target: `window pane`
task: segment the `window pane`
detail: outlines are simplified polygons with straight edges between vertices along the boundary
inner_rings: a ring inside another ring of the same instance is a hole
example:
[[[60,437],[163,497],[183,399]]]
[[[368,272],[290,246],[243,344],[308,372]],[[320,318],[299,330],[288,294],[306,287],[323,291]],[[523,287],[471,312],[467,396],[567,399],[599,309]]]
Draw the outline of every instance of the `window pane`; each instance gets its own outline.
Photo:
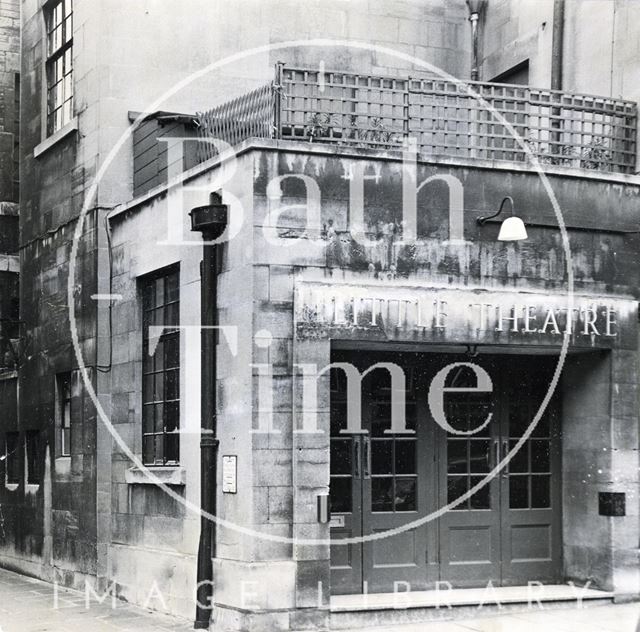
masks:
[[[371,479],[372,487],[372,512],[378,512],[393,511],[393,477],[380,477]]]
[[[27,431],[25,435],[25,440],[27,464],[27,482],[30,484],[40,484],[39,444],[39,431]]]
[[[471,497],[469,501],[471,509],[491,509],[490,496],[490,484],[488,481],[483,487],[474,493]],[[485,479],[482,477],[471,477],[470,483],[473,487]]]
[[[550,437],[550,415],[545,410],[545,413],[539,421],[533,431],[532,435],[535,437]]]
[[[532,472],[550,472],[550,446],[548,440],[531,440],[531,452]]]
[[[331,477],[330,484],[330,508],[332,513],[350,513],[352,510],[352,496],[351,477]]]
[[[62,428],[61,455],[63,456],[70,456],[70,428]]]
[[[417,412],[416,408],[415,403],[408,401],[406,407],[405,418],[406,426],[408,430],[416,430],[417,418]]]
[[[395,506],[396,511],[415,511],[416,507],[416,484],[417,482],[415,478],[397,478],[396,481]]]
[[[178,300],[179,295],[178,278],[178,274],[174,273],[167,276],[166,285],[166,298],[167,302],[174,302]]]
[[[465,413],[464,407],[457,402],[445,399],[444,406],[447,420],[453,429],[459,432],[467,432],[469,429],[469,421],[468,417]]]
[[[164,424],[166,432],[172,432],[178,430],[180,425],[179,418],[179,402],[178,401],[174,402],[164,404],[165,416],[165,420]]]
[[[155,443],[154,452],[154,462],[160,464],[164,463],[164,457],[163,459],[164,451],[164,442],[165,434],[155,434],[154,437],[154,445]]]
[[[157,342],[153,356],[153,371],[161,371],[165,368],[164,359],[165,358],[164,351],[164,337],[162,337]]]
[[[470,472],[477,473],[485,473],[489,472],[490,458],[490,441],[486,440],[477,440],[473,439],[469,441],[470,451]]]
[[[521,437],[531,422],[533,418],[528,415],[525,407],[514,405],[510,407],[509,414],[509,431],[510,437]]]
[[[155,280],[155,306],[160,307],[164,304],[165,300],[164,293],[165,281],[165,277],[160,277]]]
[[[550,476],[546,475],[537,475],[532,477],[531,482],[532,486],[531,495],[531,506],[534,508],[550,508]]]
[[[392,474],[392,453],[393,439],[379,440],[380,439],[371,441],[371,462],[372,474]]]
[[[525,443],[514,455],[508,466],[510,472],[518,472],[523,473],[529,471],[528,450],[528,443]],[[513,440],[509,443],[511,452],[515,448],[517,441]]]
[[[179,462],[179,433],[175,433],[171,434],[165,434],[165,461],[175,463]]]
[[[390,403],[377,403],[372,408],[372,422],[371,435],[374,437],[383,437],[385,430],[390,429],[391,425],[390,417],[391,411]]]
[[[486,396],[481,396],[470,394],[468,395],[469,403],[468,401],[469,430],[473,432],[473,437],[490,437],[490,426],[486,425],[482,427],[493,408],[493,402],[486,402]]]
[[[466,476],[449,476],[447,482],[447,493],[448,503],[452,502],[468,491],[468,484]],[[453,508],[457,510],[463,510],[467,509],[467,503],[464,502]]]
[[[10,432],[6,434],[5,443],[6,476],[7,483],[15,484],[20,482],[20,456],[18,447],[19,435],[17,432]]]
[[[160,372],[154,374],[154,395],[153,400],[157,402],[164,400],[164,373]]]
[[[162,326],[165,324],[164,319],[164,312],[163,308],[155,308],[150,311],[149,324],[157,326]]]
[[[515,509],[528,508],[529,505],[528,500],[528,481],[529,477],[525,475],[516,475],[518,476],[511,475],[509,478],[509,505],[511,509]]]
[[[69,456],[71,449],[70,438],[71,418],[72,414],[71,403],[71,372],[56,374],[55,381],[56,399],[55,422],[57,430],[56,434],[57,444],[56,448],[58,456]]]
[[[160,403],[154,405],[154,430],[156,433],[160,433],[164,431],[165,424],[164,415],[164,404]]]
[[[447,443],[448,467],[448,473],[465,473],[467,470],[467,441],[450,439]]]
[[[179,398],[179,374],[178,370],[173,370],[167,371],[166,376],[166,388],[165,399],[168,401],[175,400]]]
[[[346,439],[342,440],[338,439],[332,439],[330,448],[331,452],[330,459],[330,468],[332,474],[351,474],[352,468],[352,444],[351,439]]]
[[[165,367],[170,368],[179,367],[179,338],[177,334],[172,334],[164,337],[164,349]]]
[[[164,324],[167,325],[175,326],[179,325],[179,303],[172,303],[167,305],[165,309],[165,319]]]
[[[62,422],[62,426],[66,427],[70,426],[71,416],[71,399],[66,399],[63,403]]]
[[[64,42],[66,43],[71,40],[72,36],[72,19],[73,18],[69,17],[64,21]]]
[[[143,437],[143,460],[144,464],[154,464],[154,435],[148,435]]]
[[[415,440],[396,440],[395,447],[395,474],[414,474],[417,472],[416,467],[416,444]]]

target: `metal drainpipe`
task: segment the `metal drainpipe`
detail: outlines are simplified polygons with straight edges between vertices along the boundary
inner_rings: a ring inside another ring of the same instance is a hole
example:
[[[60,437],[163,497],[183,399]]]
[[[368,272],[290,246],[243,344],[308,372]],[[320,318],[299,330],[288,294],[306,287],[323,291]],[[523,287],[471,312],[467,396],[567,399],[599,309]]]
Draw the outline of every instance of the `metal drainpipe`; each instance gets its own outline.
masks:
[[[472,31],[472,67],[470,77],[472,81],[478,81],[479,76],[478,61],[478,31],[479,13],[471,13],[469,20],[470,19]]]
[[[564,0],[554,0],[553,17],[552,42],[551,79],[551,90],[562,90],[563,78],[563,52],[564,20],[565,5]],[[561,116],[562,112],[561,108],[554,107],[550,110],[553,116],[550,126],[552,130],[551,139],[555,142],[551,146],[551,154],[562,154],[562,149],[561,145],[562,137],[562,125]]]
[[[561,90],[563,82],[563,44],[565,13],[565,4],[564,0],[554,0],[553,17],[552,44],[551,88],[553,90]]]
[[[478,81],[479,77],[479,24],[480,16],[486,3],[486,0],[466,0],[467,5],[469,12],[469,20],[471,24],[472,36],[472,66],[470,75],[471,81]]]
[[[226,228],[228,220],[228,207],[222,204],[221,196],[215,192],[211,197],[211,204],[194,208],[190,212],[192,230],[202,233],[204,242],[201,269],[201,440],[201,505],[202,515],[197,567],[197,597],[195,629],[209,629],[213,597],[213,570],[212,561],[216,554],[216,523],[207,518],[205,514],[216,515],[218,441],[217,437],[216,354],[218,314],[217,307],[218,246],[211,242],[219,238]]]

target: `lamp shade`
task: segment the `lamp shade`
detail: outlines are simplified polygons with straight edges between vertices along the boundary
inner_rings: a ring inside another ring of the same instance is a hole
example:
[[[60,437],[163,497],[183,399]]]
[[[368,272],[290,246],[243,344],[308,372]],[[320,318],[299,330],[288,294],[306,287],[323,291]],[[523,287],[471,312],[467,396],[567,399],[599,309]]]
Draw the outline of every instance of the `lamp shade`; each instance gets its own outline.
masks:
[[[515,241],[524,240],[528,238],[527,232],[523,220],[516,216],[511,216],[504,220],[501,226],[498,237],[498,241]]]

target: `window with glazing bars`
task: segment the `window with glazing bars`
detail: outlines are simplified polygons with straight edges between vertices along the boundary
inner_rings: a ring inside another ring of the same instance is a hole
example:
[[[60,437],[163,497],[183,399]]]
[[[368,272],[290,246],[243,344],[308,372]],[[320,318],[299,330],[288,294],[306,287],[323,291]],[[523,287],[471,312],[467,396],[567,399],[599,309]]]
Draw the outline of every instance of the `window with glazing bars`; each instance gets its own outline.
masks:
[[[46,64],[47,84],[47,135],[51,135],[73,119],[73,80],[72,37],[73,25],[72,0],[60,0],[51,4],[45,8],[45,18],[47,37],[47,60]]]
[[[143,317],[143,369],[142,400],[143,424],[143,461],[145,465],[170,465],[179,463],[180,401],[180,348],[179,317],[179,269],[172,268],[141,279]]]
[[[27,469],[27,484],[40,484],[41,480],[41,471],[39,459],[40,449],[40,431],[36,430],[28,430],[25,434],[25,441]]]
[[[21,462],[19,450],[19,432],[7,432],[5,438],[5,453],[6,483],[9,484],[18,484],[20,481],[20,472]]]
[[[71,452],[71,408],[72,404],[71,389],[71,372],[60,373],[56,377],[57,403],[57,421],[56,425],[57,435],[57,456],[70,456]]]

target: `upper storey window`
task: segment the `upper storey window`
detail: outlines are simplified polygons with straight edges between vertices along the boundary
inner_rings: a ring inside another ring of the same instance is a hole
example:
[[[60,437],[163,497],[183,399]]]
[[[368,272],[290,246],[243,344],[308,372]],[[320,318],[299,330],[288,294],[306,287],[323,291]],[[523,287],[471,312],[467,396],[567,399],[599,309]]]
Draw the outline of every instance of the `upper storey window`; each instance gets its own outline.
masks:
[[[59,0],[48,6],[45,10],[45,14],[47,38],[47,60],[46,64],[47,84],[47,136],[51,135],[71,121],[73,117],[73,100],[72,19],[72,0]]]

